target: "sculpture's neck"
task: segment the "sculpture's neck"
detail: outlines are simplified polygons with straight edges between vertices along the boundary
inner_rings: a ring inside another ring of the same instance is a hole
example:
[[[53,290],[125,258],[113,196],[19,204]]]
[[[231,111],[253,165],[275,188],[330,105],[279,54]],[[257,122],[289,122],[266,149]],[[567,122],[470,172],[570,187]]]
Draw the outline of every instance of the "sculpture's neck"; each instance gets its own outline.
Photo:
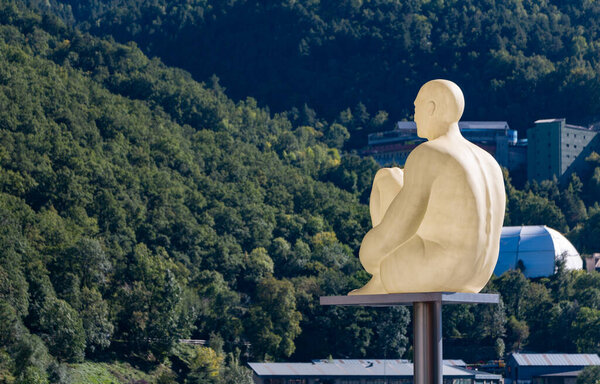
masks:
[[[458,123],[452,123],[448,126],[444,125],[439,126],[434,135],[430,135],[432,136],[427,138],[430,140],[433,140],[443,136],[445,136],[449,138],[457,138],[462,137],[459,127],[458,128]]]
[[[450,137],[461,137],[462,135],[459,128],[458,123],[452,123],[449,127],[447,132],[448,133],[444,134]]]

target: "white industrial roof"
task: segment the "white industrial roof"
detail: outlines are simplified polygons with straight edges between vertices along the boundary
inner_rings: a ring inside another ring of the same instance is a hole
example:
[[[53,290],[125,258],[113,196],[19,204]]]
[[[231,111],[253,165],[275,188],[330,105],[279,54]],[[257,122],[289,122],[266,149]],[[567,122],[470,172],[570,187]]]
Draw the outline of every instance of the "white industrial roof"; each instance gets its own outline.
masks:
[[[247,363],[258,376],[400,376],[413,377],[413,364],[403,360],[363,359],[365,360],[316,360],[311,363]],[[460,377],[472,377],[474,373],[448,365],[444,361],[443,372],[443,376]]]
[[[562,122],[567,120],[564,118],[555,118],[553,119],[544,119],[536,120],[534,123],[536,124],[541,123],[545,123]],[[592,129],[586,127],[570,124],[565,124],[566,129],[567,128],[583,130],[590,130]]]
[[[596,354],[537,354],[529,353],[525,354],[519,353],[513,353],[512,355],[518,365],[525,366],[577,366],[600,365],[600,357]]]
[[[565,268],[571,270],[583,268],[583,261],[575,248],[562,234],[551,228],[544,226],[518,226],[516,227],[503,227],[500,242],[500,248],[498,261],[493,273],[498,276],[510,269],[516,269],[520,259],[525,268],[523,272],[525,276],[530,278],[554,275],[556,260],[565,259]]]
[[[549,119],[541,119],[537,120],[534,122],[535,124],[542,123],[549,123],[556,122],[565,121],[565,118],[553,118]]]

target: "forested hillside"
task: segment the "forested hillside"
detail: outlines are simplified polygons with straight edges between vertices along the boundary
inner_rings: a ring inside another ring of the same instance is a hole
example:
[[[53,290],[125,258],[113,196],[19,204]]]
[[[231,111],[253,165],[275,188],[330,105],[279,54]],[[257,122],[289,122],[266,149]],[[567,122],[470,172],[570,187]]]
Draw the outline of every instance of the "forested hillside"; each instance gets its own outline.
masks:
[[[56,12],[72,23],[95,34],[108,35],[121,42],[135,41],[146,54],[159,57],[168,64],[187,69],[197,79],[206,79],[215,73],[236,100],[251,96],[276,111],[302,108],[305,103],[328,121],[347,122],[352,134],[351,147],[365,146],[363,131],[371,129],[360,121],[366,112],[376,116],[377,111],[387,111],[394,122],[412,115],[412,102],[420,85],[433,78],[450,78],[462,87],[467,100],[465,120],[505,120],[523,133],[537,118],[564,117],[573,123],[586,124],[600,119],[600,33],[600,5],[597,1],[524,0],[496,1],[492,0],[412,1],[384,0],[283,0],[266,2],[258,0],[154,0],[150,1],[52,0],[48,2],[30,0]]]
[[[341,159],[338,151],[323,144],[334,137],[258,108],[252,99],[233,104],[215,83],[208,87],[193,81],[188,74],[145,57],[137,48],[99,39],[68,29],[57,19],[3,4],[0,9],[0,86],[2,259],[0,270],[1,334],[8,372],[23,374],[23,363],[44,372],[49,360],[35,356],[24,359],[20,354],[48,352],[60,361],[76,362],[110,348],[160,362],[179,338],[209,339],[231,352],[238,348],[253,359],[286,358],[296,351],[299,356],[375,353],[387,340],[396,340],[396,347],[404,347],[407,311],[358,311],[363,322],[356,322],[355,311],[319,308],[317,298],[321,294],[345,293],[366,280],[353,254],[368,225],[367,207],[358,201],[374,173],[375,163],[350,156]],[[374,335],[369,324],[394,323],[398,328]],[[346,177],[347,192],[327,180]]]
[[[158,383],[237,383],[249,380],[243,365],[247,360],[307,360],[316,358],[409,357],[409,313],[406,308],[376,309],[319,307],[319,295],[344,294],[369,280],[356,258],[361,239],[369,227],[368,194],[377,164],[342,151],[352,129],[383,126],[385,114],[354,116],[328,123],[307,107],[274,113],[251,98],[233,101],[214,76],[197,81],[186,71],[167,66],[158,58],[149,58],[134,43],[120,44],[110,36],[99,37],[66,24],[54,13],[60,5],[44,10],[15,1],[0,2],[0,321],[0,382],[16,383],[79,382],[76,378],[102,374],[106,363],[128,361],[146,373],[136,373],[137,380],[155,379]],[[445,334],[450,348],[492,357],[502,348],[596,352],[600,350],[600,279],[597,274],[559,272],[554,278],[531,282],[517,271],[492,280],[487,289],[502,292],[503,306],[455,307],[445,314]],[[567,233],[583,253],[597,251],[600,228],[600,156],[593,154],[588,160],[595,172],[572,178],[566,186],[550,181],[516,190],[505,175],[508,198],[506,225],[545,224]],[[208,340],[208,346],[188,346],[177,341],[188,338]],[[103,14],[111,10],[98,3],[86,9]],[[110,4],[143,8],[147,2]],[[62,8],[63,16],[81,13]],[[137,13],[123,10],[123,17],[134,17]],[[179,25],[181,20],[165,18],[165,22]]]

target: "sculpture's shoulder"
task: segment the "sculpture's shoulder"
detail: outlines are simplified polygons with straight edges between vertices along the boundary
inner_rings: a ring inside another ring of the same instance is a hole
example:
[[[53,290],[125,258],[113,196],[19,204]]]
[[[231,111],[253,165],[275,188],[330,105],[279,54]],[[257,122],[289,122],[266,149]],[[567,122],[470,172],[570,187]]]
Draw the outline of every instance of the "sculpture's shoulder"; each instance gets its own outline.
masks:
[[[432,141],[427,141],[420,144],[412,150],[407,159],[407,163],[410,162],[414,162],[426,160],[429,161],[435,160],[437,158],[442,158],[449,155],[447,150],[444,146],[437,142],[437,139]]]
[[[428,141],[420,144],[412,151],[407,160],[407,166],[412,162],[413,167],[417,164],[424,165],[422,164],[435,165],[439,169],[437,170],[460,167],[460,159],[462,150],[456,144],[439,138],[434,140]]]
[[[456,164],[461,164],[470,168],[473,163],[478,164],[486,168],[492,167],[500,171],[500,167],[494,158],[490,153],[460,136],[457,138],[442,137],[422,144],[427,144],[426,147],[429,153],[434,152],[446,157],[446,161],[456,160]],[[475,157],[476,161],[473,161]]]

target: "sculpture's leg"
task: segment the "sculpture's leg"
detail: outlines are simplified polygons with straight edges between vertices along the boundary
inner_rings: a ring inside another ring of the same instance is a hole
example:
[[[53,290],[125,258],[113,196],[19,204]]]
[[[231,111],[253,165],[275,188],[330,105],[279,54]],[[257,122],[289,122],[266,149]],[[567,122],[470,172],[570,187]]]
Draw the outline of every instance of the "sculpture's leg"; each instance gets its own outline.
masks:
[[[373,274],[373,275],[370,281],[362,287],[354,290],[348,293],[348,295],[354,295],[375,294],[381,294],[386,292],[384,287],[382,284],[379,274]]]
[[[403,171],[399,168],[396,167],[392,168],[381,168],[376,174],[374,179],[370,197],[370,213],[373,227],[377,226],[381,221],[392,201],[401,190],[403,186]]]
[[[405,243],[393,251],[383,259],[380,265],[380,273],[383,285],[387,292],[391,293],[408,292],[420,292],[426,275],[431,273],[424,264],[425,245],[423,240],[420,236],[416,235]]]
[[[392,201],[401,190],[403,186],[403,171],[399,168],[382,168],[377,173],[374,179],[370,200],[370,212],[373,226],[379,225]],[[379,260],[370,260],[370,264],[365,264],[365,261],[361,259],[364,269],[373,275],[370,281],[361,288],[351,291],[348,295],[371,294],[381,294],[386,292],[380,278],[379,267]],[[364,241],[369,234],[367,234],[363,240]]]
[[[391,252],[380,263],[380,275],[383,286],[388,293],[425,292],[443,291],[454,278],[452,275],[454,260],[447,256],[445,249],[437,243],[424,239],[417,234],[402,245]]]

